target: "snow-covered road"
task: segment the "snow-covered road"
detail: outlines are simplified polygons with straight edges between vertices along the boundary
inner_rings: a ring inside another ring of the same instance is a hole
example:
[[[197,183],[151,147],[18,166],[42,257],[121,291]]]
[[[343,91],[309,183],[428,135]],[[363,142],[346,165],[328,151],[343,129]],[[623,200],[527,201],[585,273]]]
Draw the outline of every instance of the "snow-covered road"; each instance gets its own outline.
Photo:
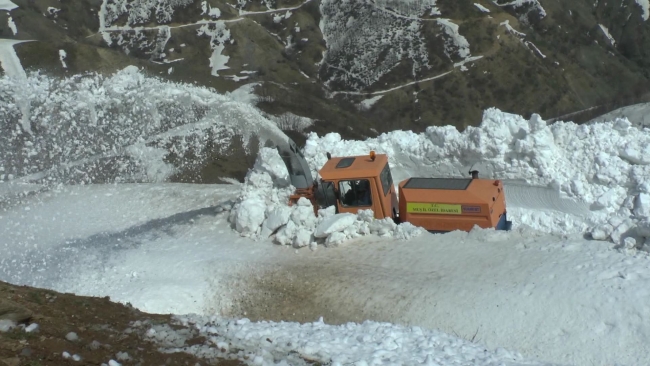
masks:
[[[409,241],[369,237],[347,241],[341,247],[297,250],[271,244],[268,240],[255,241],[235,235],[220,210],[227,207],[238,191],[236,186],[169,184],[65,187],[61,192],[40,193],[5,211],[0,218],[0,265],[0,279],[86,295],[108,296],[151,312],[215,314],[219,312],[235,317],[276,320],[317,321],[321,315],[326,323],[361,322],[368,319],[439,330],[484,344],[491,349],[503,347],[521,352],[527,358],[567,364],[643,363],[650,327],[644,320],[650,316],[650,260],[645,256],[632,256],[613,249],[610,243],[585,240],[579,237],[563,237],[522,229],[508,233],[479,230],[471,233],[426,234]]]

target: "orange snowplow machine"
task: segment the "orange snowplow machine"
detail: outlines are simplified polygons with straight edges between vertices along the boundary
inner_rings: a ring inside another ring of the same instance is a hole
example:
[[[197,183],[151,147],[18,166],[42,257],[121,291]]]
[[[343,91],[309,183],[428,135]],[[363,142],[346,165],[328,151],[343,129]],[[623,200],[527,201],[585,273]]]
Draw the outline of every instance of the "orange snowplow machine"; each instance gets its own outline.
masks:
[[[507,219],[505,196],[502,181],[486,179],[428,178],[410,178],[401,182],[399,186],[399,219],[403,222],[408,222],[434,232],[443,232],[457,230],[470,231],[475,225],[483,228],[494,228],[500,230],[510,230],[512,224]]]
[[[328,152],[328,160],[319,171],[321,179],[305,189],[297,189],[290,201],[291,205],[303,196],[314,203],[315,210],[335,205],[337,213],[356,213],[360,210],[372,209],[376,219],[393,218],[397,223],[408,222],[432,232],[445,232],[457,230],[470,231],[475,225],[482,228],[494,228],[498,230],[510,230],[511,222],[507,220],[505,195],[502,182],[494,179],[479,179],[477,170],[472,172],[472,178],[409,178],[399,183],[399,200],[393,181],[387,155],[371,151],[369,155],[338,157],[332,157]]]

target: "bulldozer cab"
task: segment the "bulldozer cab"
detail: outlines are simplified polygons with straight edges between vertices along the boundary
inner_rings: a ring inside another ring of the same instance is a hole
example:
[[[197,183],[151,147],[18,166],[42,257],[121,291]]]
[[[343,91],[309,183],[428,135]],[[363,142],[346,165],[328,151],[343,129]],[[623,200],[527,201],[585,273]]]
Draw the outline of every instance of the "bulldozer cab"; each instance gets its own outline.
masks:
[[[345,212],[354,213],[364,209],[373,209],[375,218],[380,219],[388,217],[395,217],[398,207],[397,199],[387,156],[383,154],[376,154],[372,152],[368,155],[330,158],[319,172],[322,180],[319,186],[334,193],[330,195],[329,203],[324,206],[336,205],[337,212],[341,213]]]

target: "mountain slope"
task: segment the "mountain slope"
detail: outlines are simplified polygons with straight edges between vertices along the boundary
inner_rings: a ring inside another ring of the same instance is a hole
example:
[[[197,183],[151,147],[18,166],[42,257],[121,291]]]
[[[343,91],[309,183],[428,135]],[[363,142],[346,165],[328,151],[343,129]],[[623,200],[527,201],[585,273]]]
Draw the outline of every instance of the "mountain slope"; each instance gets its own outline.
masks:
[[[143,69],[147,74],[176,82],[192,83],[226,93],[251,82],[260,97],[257,106],[270,115],[301,144],[304,132],[340,132],[344,138],[363,138],[396,129],[425,130],[427,126],[449,124],[461,128],[478,124],[485,108],[493,107],[527,116],[534,112],[549,118],[596,107],[609,109],[648,99],[648,24],[644,1],[625,0],[618,4],[588,1],[526,0],[513,1],[497,0],[368,0],[356,1],[334,0],[168,0],[164,1],[94,0],[63,2],[52,0],[17,0],[0,12],[1,38],[32,41],[12,45],[26,72],[37,71],[56,76],[69,76],[89,72],[111,74],[131,64]],[[213,182],[215,174],[188,174],[177,179]],[[242,178],[241,168],[228,168],[229,174]],[[231,155],[242,156],[234,143]],[[571,117],[578,121],[589,119],[577,114]]]

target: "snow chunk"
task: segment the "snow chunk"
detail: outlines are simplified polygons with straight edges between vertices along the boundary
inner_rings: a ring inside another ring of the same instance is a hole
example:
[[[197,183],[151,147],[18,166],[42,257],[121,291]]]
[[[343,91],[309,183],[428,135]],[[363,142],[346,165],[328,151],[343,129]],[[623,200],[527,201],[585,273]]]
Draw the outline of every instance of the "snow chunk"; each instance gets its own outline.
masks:
[[[329,217],[324,220],[317,228],[313,236],[320,238],[324,238],[335,232],[341,232],[345,229],[353,225],[356,220],[357,216],[353,214],[349,213],[341,213]]]
[[[9,15],[7,22],[8,20],[8,25],[9,27],[12,31],[13,35],[16,35],[18,32],[16,25],[14,22],[12,17],[10,16]]]
[[[598,24],[600,28],[606,37],[610,42],[610,43],[614,48],[616,44],[616,43],[615,39],[613,37],[609,32],[608,28],[601,24]]]
[[[368,110],[378,101],[385,95],[381,94],[374,97],[370,98],[364,100],[359,103],[359,109],[364,110]]]
[[[196,31],[198,36],[206,35],[210,37],[210,46],[213,52],[210,58],[209,58],[211,70],[211,75],[215,76],[219,76],[218,71],[229,69],[227,65],[230,57],[222,54],[225,48],[225,43],[231,38],[230,30],[226,28],[225,22],[221,21],[203,25]]]
[[[640,218],[645,219],[650,218],[650,194],[646,193],[641,193],[636,197],[635,203],[634,214]]]
[[[59,57],[63,68],[67,69],[67,65],[64,60],[67,56],[67,54],[65,50],[61,49],[59,51]]]
[[[256,198],[250,198],[241,202],[236,219],[236,229],[244,236],[249,236],[258,234],[260,226],[264,222],[266,206],[263,200]]]
[[[202,11],[201,15],[206,15],[206,14],[212,19],[216,19],[220,17],[221,16],[221,12],[219,8],[211,8],[213,7],[206,2],[208,1],[202,1],[201,4]]]
[[[482,12],[486,13],[490,13],[490,10],[488,9],[482,5],[478,3],[474,3],[475,6]]]
[[[445,42],[445,54],[451,58],[453,54],[457,54],[460,58],[464,59],[470,56],[470,47],[469,43],[466,38],[459,33],[459,26],[448,19],[441,18],[436,20],[442,27],[445,32],[449,38]]]
[[[0,332],[7,332],[12,329],[16,327],[16,323],[10,320],[6,319],[0,319]]]

